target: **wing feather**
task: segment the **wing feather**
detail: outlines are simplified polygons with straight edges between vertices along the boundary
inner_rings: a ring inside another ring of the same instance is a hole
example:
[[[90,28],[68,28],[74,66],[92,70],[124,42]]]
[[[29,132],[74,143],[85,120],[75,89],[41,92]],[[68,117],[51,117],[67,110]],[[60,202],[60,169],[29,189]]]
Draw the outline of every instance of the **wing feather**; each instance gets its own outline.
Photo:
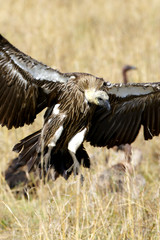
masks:
[[[110,88],[105,88],[109,96],[111,107],[111,109],[108,113],[106,109],[99,107],[97,107],[92,119],[90,129],[86,138],[92,145],[97,146],[106,146],[110,148],[114,146],[133,142],[137,136],[142,125],[144,129],[144,136],[145,140],[151,139],[154,136],[158,136],[160,133],[160,83],[151,83],[147,84],[132,84],[124,85],[120,84],[110,85]]]
[[[22,126],[26,123],[27,125],[33,122],[37,114],[47,106],[48,102],[48,95],[54,90],[54,96],[57,96],[60,86],[68,81],[69,77],[67,74],[63,74],[58,71],[51,68],[33,59],[20,51],[12,45],[0,34],[0,123],[7,126],[9,128]]]

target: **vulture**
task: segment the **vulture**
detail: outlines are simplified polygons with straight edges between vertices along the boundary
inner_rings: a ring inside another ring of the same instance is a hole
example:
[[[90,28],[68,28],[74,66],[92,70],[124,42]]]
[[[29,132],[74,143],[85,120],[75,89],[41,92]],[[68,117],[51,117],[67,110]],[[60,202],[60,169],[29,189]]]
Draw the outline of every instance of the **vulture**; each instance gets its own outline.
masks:
[[[78,72],[64,73],[47,66],[28,56],[20,51],[6,40],[1,34],[0,36],[0,124],[7,127],[8,129],[22,127],[26,124],[32,124],[35,119],[37,114],[46,109],[44,116],[44,123],[41,129],[23,139],[12,149],[20,154],[14,159],[13,159],[5,173],[5,178],[11,188],[15,186],[20,182],[28,183],[31,171],[41,179],[55,179],[60,175],[66,179],[70,176],[72,172],[76,175],[80,172],[80,165],[90,168],[90,160],[83,144],[85,140],[94,146],[110,148],[124,144],[133,142],[138,134],[142,125],[144,132],[144,139],[147,140],[159,135],[160,131],[160,83],[113,84],[91,74]]]
[[[126,84],[129,82],[128,79],[127,72],[131,70],[135,70],[138,69],[134,66],[130,65],[125,65],[122,69],[123,83]]]

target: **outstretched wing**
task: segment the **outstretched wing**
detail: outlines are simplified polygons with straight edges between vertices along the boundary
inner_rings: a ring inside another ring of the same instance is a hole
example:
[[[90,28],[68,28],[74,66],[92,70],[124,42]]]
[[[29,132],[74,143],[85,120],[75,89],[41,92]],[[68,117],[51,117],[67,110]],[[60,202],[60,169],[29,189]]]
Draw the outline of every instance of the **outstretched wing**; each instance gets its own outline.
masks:
[[[116,84],[106,87],[106,90],[109,95],[111,107],[111,109],[108,113],[104,108],[97,107],[91,122],[91,126],[86,140],[90,142],[93,146],[106,146],[110,148],[114,146],[133,142],[138,134],[142,125],[144,129],[144,136],[145,140],[152,139],[153,136],[158,136],[160,132],[160,83],[148,83],[146,84],[129,84],[125,85],[121,84]]]
[[[53,90],[56,96],[58,89],[59,85],[68,81],[69,76],[51,68],[35,60],[23,53],[10,44],[1,34],[0,36],[0,123],[7,126],[9,128],[23,126],[25,123],[28,124],[32,123],[39,112],[47,106],[47,97]]]

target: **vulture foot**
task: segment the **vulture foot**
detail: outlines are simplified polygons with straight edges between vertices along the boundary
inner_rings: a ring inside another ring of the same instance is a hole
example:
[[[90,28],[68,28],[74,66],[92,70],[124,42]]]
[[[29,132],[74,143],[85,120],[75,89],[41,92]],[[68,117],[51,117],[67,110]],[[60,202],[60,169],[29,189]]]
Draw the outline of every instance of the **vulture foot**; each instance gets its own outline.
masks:
[[[70,168],[66,170],[66,174],[67,172],[71,172],[73,169],[74,175],[74,176],[78,175],[79,171],[80,165],[78,161],[74,162]]]
[[[74,176],[78,175],[79,171],[80,165],[75,155],[72,151],[70,151],[71,157],[72,155],[73,162],[72,166],[68,169],[67,168],[66,172],[71,172],[73,169]]]

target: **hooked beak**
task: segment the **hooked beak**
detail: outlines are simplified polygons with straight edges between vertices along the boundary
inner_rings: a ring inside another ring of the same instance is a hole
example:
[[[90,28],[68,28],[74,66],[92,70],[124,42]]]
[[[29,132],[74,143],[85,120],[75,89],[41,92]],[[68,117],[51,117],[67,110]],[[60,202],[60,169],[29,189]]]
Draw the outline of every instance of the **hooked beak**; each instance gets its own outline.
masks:
[[[111,106],[109,100],[107,100],[99,99],[99,105],[105,107],[109,112],[111,108]]]
[[[104,108],[105,106],[109,112],[111,110],[111,106],[109,101],[107,99],[104,104]]]
[[[137,70],[137,67],[133,66],[131,66],[131,70]]]

